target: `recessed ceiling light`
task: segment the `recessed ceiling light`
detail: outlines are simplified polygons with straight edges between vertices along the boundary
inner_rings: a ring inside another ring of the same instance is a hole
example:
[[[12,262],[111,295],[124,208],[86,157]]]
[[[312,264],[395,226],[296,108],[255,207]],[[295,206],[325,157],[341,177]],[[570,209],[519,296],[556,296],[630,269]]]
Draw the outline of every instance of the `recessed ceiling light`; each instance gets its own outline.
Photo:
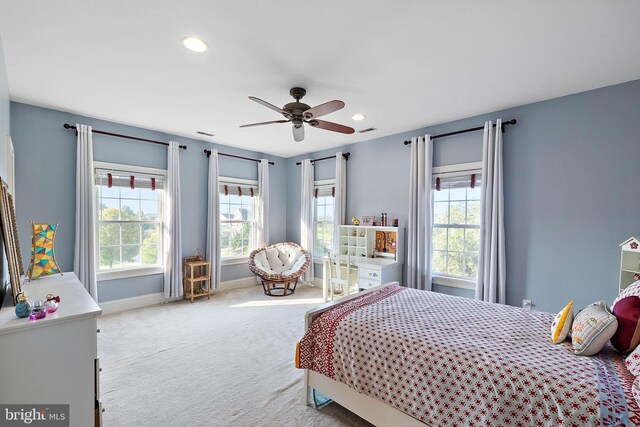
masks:
[[[197,37],[193,36],[186,36],[182,38],[183,45],[188,49],[194,52],[202,52],[207,51],[208,47],[207,43],[203,40]]]
[[[352,120],[357,121],[363,120],[365,117],[364,115],[357,113],[359,114],[355,114],[352,116]]]

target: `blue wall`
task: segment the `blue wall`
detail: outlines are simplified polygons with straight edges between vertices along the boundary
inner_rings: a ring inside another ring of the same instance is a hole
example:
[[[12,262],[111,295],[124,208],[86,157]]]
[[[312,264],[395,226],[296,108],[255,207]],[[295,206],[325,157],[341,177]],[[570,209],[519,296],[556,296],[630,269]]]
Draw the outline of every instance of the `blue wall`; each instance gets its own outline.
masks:
[[[347,168],[347,216],[380,215],[381,211],[400,219],[400,226],[406,225],[408,212],[408,189],[410,149],[402,144],[412,136],[428,133],[435,134],[482,125],[485,120],[517,118],[519,124],[509,127],[504,136],[505,217],[507,256],[507,299],[509,304],[520,306],[523,298],[531,299],[538,310],[557,311],[573,298],[579,308],[600,299],[612,301],[617,292],[620,257],[619,243],[631,236],[640,234],[640,101],[640,80],[595,90],[350,145],[287,159],[288,196],[287,201],[287,239],[299,242],[300,168],[294,163],[306,157],[319,158],[341,151],[352,152]],[[477,132],[436,140],[434,144],[434,166],[482,160],[482,132]],[[328,178],[335,161],[327,160],[316,172],[316,179]],[[442,291],[461,293],[441,286]]]
[[[164,141],[173,140],[187,145],[189,149],[180,151],[183,255],[193,254],[197,248],[204,250],[206,242],[206,217],[208,164],[203,148],[217,148],[222,152],[256,158],[268,158],[276,163],[270,167],[270,194],[271,200],[270,233],[272,242],[281,241],[286,238],[286,194],[283,190],[286,159],[209,143],[35,106],[13,102],[11,106],[13,138],[16,155],[16,212],[24,262],[30,259],[30,241],[29,220],[46,222],[61,221],[56,240],[56,255],[63,271],[71,271],[73,266],[75,209],[75,180],[76,138],[73,131],[62,128],[63,123],[92,125],[95,129]],[[94,160],[166,169],[166,148],[160,146],[94,134]],[[162,291],[163,282],[162,274],[99,282],[99,300],[104,301],[137,296]],[[220,157],[220,175],[248,179],[257,179],[257,163],[225,157]],[[220,280],[225,281],[252,276],[246,264],[223,266]]]

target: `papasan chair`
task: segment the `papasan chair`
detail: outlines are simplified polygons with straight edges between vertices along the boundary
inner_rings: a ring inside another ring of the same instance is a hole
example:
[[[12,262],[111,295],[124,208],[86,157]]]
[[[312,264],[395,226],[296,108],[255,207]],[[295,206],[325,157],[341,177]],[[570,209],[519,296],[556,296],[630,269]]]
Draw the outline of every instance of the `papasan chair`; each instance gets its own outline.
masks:
[[[294,243],[287,242],[274,244],[256,249],[250,254],[249,261],[249,269],[260,278],[262,282],[264,293],[269,296],[286,296],[294,293],[299,277],[304,274],[312,261],[310,254],[300,246]]]

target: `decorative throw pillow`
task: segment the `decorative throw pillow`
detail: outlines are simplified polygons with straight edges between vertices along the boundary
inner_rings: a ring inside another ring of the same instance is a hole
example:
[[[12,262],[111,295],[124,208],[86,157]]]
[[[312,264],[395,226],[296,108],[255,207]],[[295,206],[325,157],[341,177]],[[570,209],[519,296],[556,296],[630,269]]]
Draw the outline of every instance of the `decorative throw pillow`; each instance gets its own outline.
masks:
[[[59,223],[53,224],[38,224],[32,222],[32,237],[31,260],[28,270],[28,275],[29,279],[34,279],[43,276],[61,273],[54,252],[54,244],[55,234]]]
[[[616,317],[608,310],[605,301],[600,301],[588,306],[577,314],[573,323],[572,332],[572,342],[575,355],[591,356],[597,354],[602,349],[615,333],[618,325]]]
[[[622,299],[631,296],[636,296],[640,297],[640,280],[631,284],[621,292],[616,298],[611,306],[611,310],[613,310],[618,302]]]
[[[636,348],[630,355],[626,357],[625,361],[625,365],[626,365],[629,372],[635,376],[640,375],[640,347],[636,347]]]
[[[640,297],[634,296],[630,296],[625,298],[620,299],[613,310],[613,314],[616,316],[618,323],[618,328],[611,340],[612,344],[623,354],[633,351],[640,342]]]
[[[573,305],[574,301],[570,301],[556,316],[553,321],[551,327],[551,339],[553,344],[557,344],[565,340],[571,328],[573,320]]]

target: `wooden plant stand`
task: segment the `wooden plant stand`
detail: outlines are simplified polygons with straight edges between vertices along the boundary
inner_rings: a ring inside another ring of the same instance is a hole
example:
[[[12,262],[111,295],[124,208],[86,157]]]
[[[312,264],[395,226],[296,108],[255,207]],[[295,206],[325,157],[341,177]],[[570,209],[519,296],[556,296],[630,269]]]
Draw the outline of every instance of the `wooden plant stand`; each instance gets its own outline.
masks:
[[[206,261],[201,260],[200,257],[193,259],[195,257],[185,257],[184,266],[183,295],[183,299],[187,299],[190,298],[192,304],[195,298],[206,296],[209,300],[211,295],[210,276],[211,276],[210,263]]]

